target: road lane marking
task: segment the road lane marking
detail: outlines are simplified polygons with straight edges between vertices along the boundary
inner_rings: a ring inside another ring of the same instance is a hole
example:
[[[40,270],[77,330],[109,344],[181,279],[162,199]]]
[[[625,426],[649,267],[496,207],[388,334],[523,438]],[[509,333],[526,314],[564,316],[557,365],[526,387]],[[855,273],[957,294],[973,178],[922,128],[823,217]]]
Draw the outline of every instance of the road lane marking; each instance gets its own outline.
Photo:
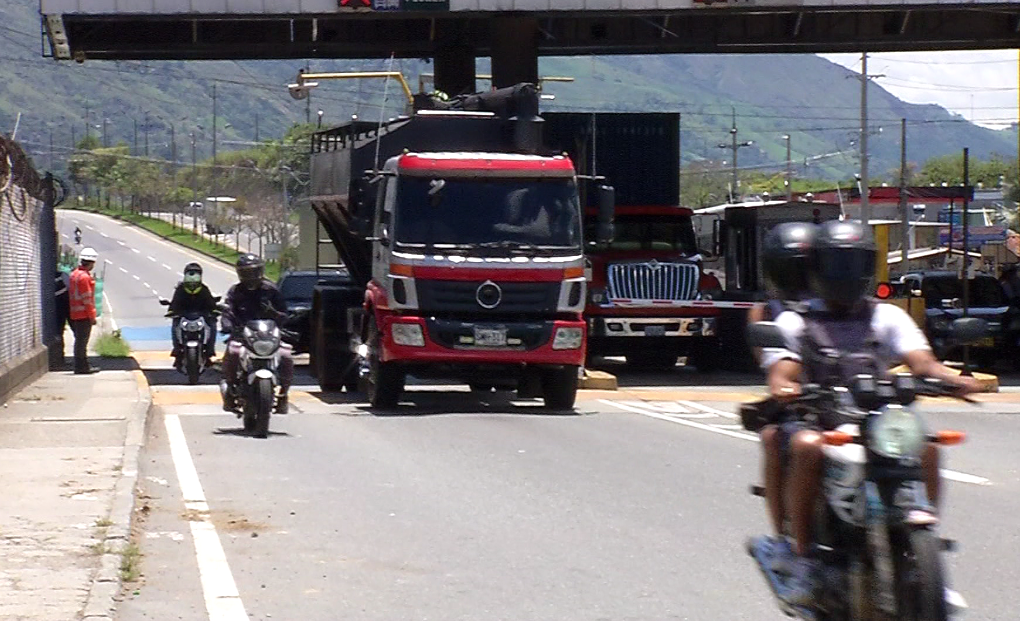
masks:
[[[117,243],[122,246],[126,246],[126,242],[119,240],[118,239]]]
[[[153,262],[157,262],[156,258],[150,255],[146,257]]]
[[[118,269],[124,273],[128,273],[128,270],[126,268],[122,267],[121,267]]]
[[[64,233],[61,233],[61,237],[66,238],[68,238],[68,235]]]
[[[140,277],[137,275],[133,275],[133,278],[136,280],[140,281]]]
[[[678,403],[688,407],[699,410],[703,412],[723,417],[735,419],[740,418],[737,414],[710,407],[696,402],[683,400]]]
[[[210,621],[249,621],[218,535],[208,516],[208,505],[184,435],[179,416],[168,413],[164,418],[172,458],[186,507],[189,511],[189,521],[198,563],[202,588],[208,614]]]
[[[105,238],[109,238],[109,235],[104,232],[100,232],[100,235]]]
[[[679,418],[675,415],[669,415],[656,412],[640,407],[612,401],[607,399],[598,399],[602,403],[626,411],[670,422],[727,436],[760,443],[759,437],[745,432],[740,432],[729,429],[730,425],[709,425]],[[941,469],[940,474],[945,479],[959,482],[985,486],[992,485],[992,481],[984,477],[946,469]],[[689,402],[680,402],[686,405]]]
[[[85,224],[86,229],[94,231],[95,230],[92,226]]]
[[[102,294],[102,297],[107,307],[109,312],[108,316],[111,330],[115,333],[118,329],[117,324],[114,317],[114,310],[112,304],[104,291]]]
[[[150,289],[151,291],[152,287],[146,282],[142,282],[143,286]]]
[[[163,263],[162,266],[168,270],[172,271],[173,268],[169,265],[165,263]]]
[[[132,248],[132,251],[135,253],[140,253],[140,250],[136,248]]]

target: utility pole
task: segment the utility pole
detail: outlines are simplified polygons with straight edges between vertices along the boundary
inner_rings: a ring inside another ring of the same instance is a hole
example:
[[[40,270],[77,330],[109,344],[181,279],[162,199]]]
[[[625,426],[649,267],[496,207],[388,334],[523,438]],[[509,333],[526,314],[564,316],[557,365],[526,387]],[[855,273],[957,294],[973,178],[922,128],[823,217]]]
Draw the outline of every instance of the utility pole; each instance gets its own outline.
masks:
[[[867,97],[868,76],[867,71],[867,52],[862,52],[860,112],[861,122],[860,157],[861,197],[861,220],[866,227],[870,225],[871,215],[871,209],[869,201],[868,151],[868,130]]]
[[[193,235],[197,235],[197,180],[196,140],[194,132],[190,133],[192,164],[192,173],[193,199],[191,208],[193,224]]]
[[[962,275],[963,285],[963,317],[967,317],[969,313],[969,213],[969,148],[963,148],[963,183],[964,187],[963,204],[963,271]],[[960,375],[970,375],[969,358],[970,349],[968,344],[964,344],[964,352],[963,369]]]
[[[255,114],[255,137],[254,139],[257,144],[259,141],[259,116],[257,112]]]
[[[103,144],[104,148],[109,147],[108,138],[107,127],[108,119],[104,116],[102,130],[103,128]]]
[[[54,149],[53,132],[52,127],[49,131],[49,169],[51,172],[54,168]]]
[[[788,202],[792,201],[792,171],[791,148],[791,136],[787,134],[783,136],[786,142],[786,199]]]
[[[74,125],[72,123],[71,129],[72,145],[71,143],[72,151],[72,152],[76,150],[77,148],[76,133],[76,129]]]
[[[148,128],[149,128],[149,114],[146,110],[145,114],[143,127],[144,141],[144,153],[147,158],[149,155]]]
[[[138,154],[138,128],[137,119],[133,119],[134,133],[134,137],[133,142],[134,146],[133,150],[132,155],[137,156]]]
[[[176,203],[178,198],[177,185],[177,147],[175,137],[175,129],[174,124],[170,123],[171,135],[171,149],[172,171],[172,186],[174,194],[174,203]],[[172,221],[174,226],[176,227],[177,221],[177,214],[179,208],[172,210]]]
[[[219,206],[217,186],[216,182],[217,168],[216,169],[217,161],[217,92],[216,85],[214,82],[213,87],[213,114],[212,137],[212,159],[211,179],[212,199],[214,204],[217,221],[217,227],[219,224]],[[213,232],[211,235],[214,244],[219,240]],[[205,213],[205,221],[208,226],[208,212]]]
[[[87,98],[84,106],[85,110],[85,119],[86,139],[90,137],[90,127],[89,114],[90,108]]]
[[[216,85],[213,83],[213,114],[212,137],[212,151],[213,163],[215,166],[217,154],[217,96]]]
[[[900,188],[899,195],[902,224],[901,239],[901,273],[906,274],[909,268],[908,254],[909,252],[909,230],[910,216],[908,204],[907,187],[906,130],[906,118],[901,118],[901,155]]]
[[[731,140],[731,144],[719,143],[718,148],[728,149],[732,150],[732,176],[730,196],[730,202],[733,203],[737,202],[739,196],[738,187],[739,182],[738,175],[738,165],[737,156],[739,148],[752,146],[754,141],[737,142],[737,136],[738,132],[736,122],[735,108],[731,106],[732,114],[732,125],[730,130]]]

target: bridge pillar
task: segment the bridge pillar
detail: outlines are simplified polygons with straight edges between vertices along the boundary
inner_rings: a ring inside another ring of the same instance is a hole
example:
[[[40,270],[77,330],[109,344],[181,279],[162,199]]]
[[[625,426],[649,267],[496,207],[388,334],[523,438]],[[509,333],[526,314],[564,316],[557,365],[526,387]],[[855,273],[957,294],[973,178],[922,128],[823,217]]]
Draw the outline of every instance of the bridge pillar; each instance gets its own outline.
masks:
[[[456,22],[449,20],[436,20],[436,37],[434,63],[434,87],[452,97],[476,92],[475,51],[472,46],[465,41],[465,36]]]
[[[492,20],[493,33],[491,59],[494,88],[503,88],[523,82],[538,84],[538,22],[535,18],[523,17],[497,17]]]

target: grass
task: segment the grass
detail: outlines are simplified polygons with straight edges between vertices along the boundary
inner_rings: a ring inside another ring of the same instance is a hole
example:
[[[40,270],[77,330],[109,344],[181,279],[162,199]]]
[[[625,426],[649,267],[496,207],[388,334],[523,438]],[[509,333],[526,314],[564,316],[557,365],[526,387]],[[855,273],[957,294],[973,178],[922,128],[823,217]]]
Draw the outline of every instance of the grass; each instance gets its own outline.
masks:
[[[95,344],[95,350],[102,358],[127,358],[130,354],[130,348],[127,342],[122,339],[119,329],[111,333],[101,335]]]
[[[120,576],[123,582],[136,582],[140,576],[140,566],[141,552],[138,546],[132,541],[123,549],[121,553]]]
[[[240,253],[224,245],[214,243],[194,233],[189,229],[183,229],[163,220],[142,215],[142,214],[106,208],[90,203],[78,209],[108,216],[134,224],[167,240],[232,265],[235,263]],[[280,277],[280,265],[275,262],[267,262],[265,270],[265,277],[275,282]]]
[[[93,555],[100,556],[107,553],[110,550],[105,541],[100,541],[90,545],[89,548],[90,551]]]
[[[104,518],[96,519],[95,526],[99,528],[105,528],[111,526],[112,522],[108,519]]]

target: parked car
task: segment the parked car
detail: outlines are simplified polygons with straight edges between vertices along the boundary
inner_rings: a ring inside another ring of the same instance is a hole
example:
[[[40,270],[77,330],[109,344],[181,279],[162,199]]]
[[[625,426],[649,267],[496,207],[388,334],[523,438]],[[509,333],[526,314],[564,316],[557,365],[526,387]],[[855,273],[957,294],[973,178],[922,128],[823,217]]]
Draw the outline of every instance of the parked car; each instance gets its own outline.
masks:
[[[291,320],[287,323],[286,328],[297,334],[297,341],[294,345],[294,354],[308,352],[310,331],[309,314],[312,306],[313,292],[315,286],[318,282],[337,280],[342,282],[349,281],[350,277],[346,270],[294,270],[283,273],[276,284],[285,299],[288,311],[294,314]]]
[[[991,367],[1000,359],[1009,358],[1013,364],[1017,364],[1018,342],[1020,335],[1020,309],[1011,306],[999,281],[993,275],[980,273],[970,280],[969,287],[968,315],[985,319],[988,323],[990,335],[970,347],[971,360],[981,367]],[[954,271],[929,271],[905,274],[899,281],[916,291],[920,291],[925,301],[925,331],[937,356],[941,359],[959,359],[963,356],[958,346],[950,345],[948,337],[952,321],[963,315],[963,282]]]

